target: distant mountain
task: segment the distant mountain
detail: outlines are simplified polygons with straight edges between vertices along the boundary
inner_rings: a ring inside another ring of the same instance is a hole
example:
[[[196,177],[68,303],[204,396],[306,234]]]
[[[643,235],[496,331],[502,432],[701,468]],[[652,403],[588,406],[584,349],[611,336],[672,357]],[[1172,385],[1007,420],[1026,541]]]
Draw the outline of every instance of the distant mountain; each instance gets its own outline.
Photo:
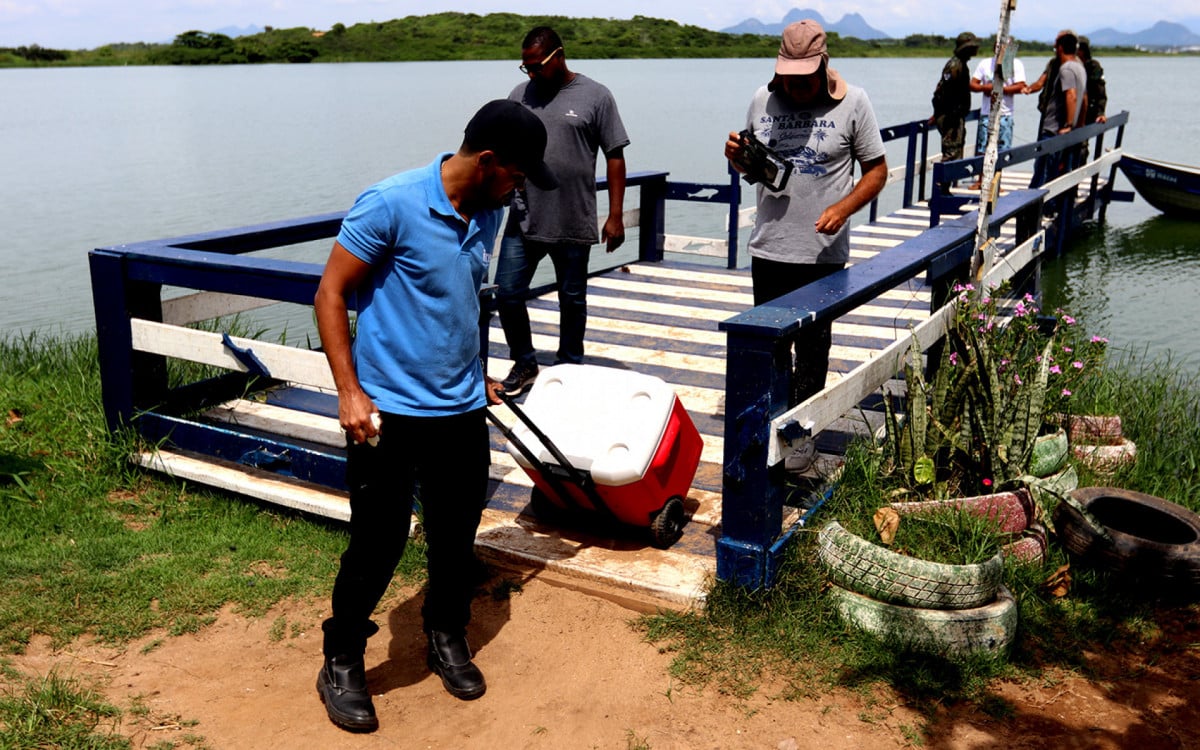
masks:
[[[212,33],[222,34],[229,37],[234,38],[262,33],[264,29],[255,25],[250,25],[243,28],[232,26],[222,28],[216,30]]]
[[[719,30],[726,33],[739,34],[779,35],[788,24],[808,18],[815,20],[828,32],[834,32],[843,37],[854,37],[865,40],[891,38],[888,34],[870,26],[860,14],[854,13],[845,14],[836,24],[826,21],[818,11],[794,9],[787,13],[780,23],[765,23],[756,19],[748,19],[734,26]]]
[[[1120,46],[1161,49],[1176,49],[1192,47],[1200,47],[1200,36],[1182,24],[1160,21],[1151,27],[1141,31],[1132,33],[1122,32],[1107,27],[1087,34],[1093,46]]]

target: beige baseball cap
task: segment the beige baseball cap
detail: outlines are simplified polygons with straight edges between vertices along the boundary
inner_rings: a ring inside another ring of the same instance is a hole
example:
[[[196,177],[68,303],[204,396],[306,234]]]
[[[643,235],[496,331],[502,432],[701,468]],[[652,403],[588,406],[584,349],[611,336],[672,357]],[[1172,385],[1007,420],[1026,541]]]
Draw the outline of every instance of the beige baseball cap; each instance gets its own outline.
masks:
[[[845,97],[847,85],[837,72],[828,65],[829,57],[826,44],[826,35],[819,23],[809,18],[788,25],[783,31],[775,69],[776,75],[810,75],[818,71],[824,63],[830,97],[837,101]]]

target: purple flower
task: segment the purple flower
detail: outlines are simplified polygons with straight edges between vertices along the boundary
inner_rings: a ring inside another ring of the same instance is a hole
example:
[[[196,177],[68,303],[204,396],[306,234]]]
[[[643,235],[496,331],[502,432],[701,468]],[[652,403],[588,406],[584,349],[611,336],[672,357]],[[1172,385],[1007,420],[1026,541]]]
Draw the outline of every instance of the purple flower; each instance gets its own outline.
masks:
[[[1082,370],[1084,366],[1082,362],[1077,360],[1072,363],[1072,367],[1073,367],[1078,370]]]
[[[1050,368],[1049,372],[1055,374],[1061,374],[1062,370],[1058,365],[1054,365]]]
[[[1091,343],[1103,343],[1105,344],[1109,343],[1109,339],[1103,337],[1097,336],[1093,336],[1091,339]]]
[[[1015,384],[1020,385],[1024,384],[1019,374],[1014,374],[1014,380]]]
[[[1069,397],[1073,394],[1072,393],[1069,389],[1063,388],[1065,389],[1062,389],[1061,395],[1065,397]]]
[[[949,361],[952,366],[956,366],[958,361],[957,352],[951,352],[949,356]]]
[[[1069,325],[1074,325],[1077,321],[1071,316],[1067,315],[1063,315],[1063,322]]]

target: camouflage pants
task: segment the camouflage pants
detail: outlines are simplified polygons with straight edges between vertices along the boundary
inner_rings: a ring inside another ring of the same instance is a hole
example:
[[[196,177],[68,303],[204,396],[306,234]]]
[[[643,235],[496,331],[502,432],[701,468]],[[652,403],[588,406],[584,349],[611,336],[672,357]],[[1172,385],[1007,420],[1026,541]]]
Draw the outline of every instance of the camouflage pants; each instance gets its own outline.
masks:
[[[937,117],[935,123],[938,130],[941,135],[942,159],[944,161],[959,159],[963,157],[966,130],[965,119],[961,116],[953,116],[943,115]]]

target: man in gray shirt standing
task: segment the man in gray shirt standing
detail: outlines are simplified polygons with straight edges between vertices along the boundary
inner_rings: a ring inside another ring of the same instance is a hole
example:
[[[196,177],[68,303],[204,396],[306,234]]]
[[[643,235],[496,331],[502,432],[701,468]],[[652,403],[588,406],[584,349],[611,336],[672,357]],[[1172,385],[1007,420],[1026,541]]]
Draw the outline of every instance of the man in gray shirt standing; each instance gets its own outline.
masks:
[[[530,80],[516,87],[508,97],[528,107],[545,125],[548,135],[545,160],[559,179],[556,191],[543,191],[531,184],[513,200],[501,245],[496,274],[498,312],[514,365],[502,384],[507,394],[519,394],[531,385],[538,371],[526,301],[532,278],[539,262],[549,255],[555,268],[560,314],[560,334],[555,363],[581,363],[586,322],[586,289],[590,246],[604,240],[609,253],[624,243],[623,204],[626,170],[623,151],[629,140],[610,91],[600,83],[568,69],[561,37],[550,27],[536,27],[523,40],[521,70]],[[597,152],[605,155],[610,209],[602,231],[598,231],[595,182]]]
[[[1041,119],[1038,140],[1044,140],[1070,132],[1073,128],[1084,125],[1082,115],[1086,110],[1087,88],[1087,76],[1085,68],[1076,56],[1078,39],[1073,31],[1065,30],[1056,35],[1055,52],[1060,65],[1055,80],[1046,84],[1053,87]],[[1073,151],[1068,149],[1060,154],[1039,157],[1035,165],[1035,172],[1031,187],[1037,187],[1072,169]]]

